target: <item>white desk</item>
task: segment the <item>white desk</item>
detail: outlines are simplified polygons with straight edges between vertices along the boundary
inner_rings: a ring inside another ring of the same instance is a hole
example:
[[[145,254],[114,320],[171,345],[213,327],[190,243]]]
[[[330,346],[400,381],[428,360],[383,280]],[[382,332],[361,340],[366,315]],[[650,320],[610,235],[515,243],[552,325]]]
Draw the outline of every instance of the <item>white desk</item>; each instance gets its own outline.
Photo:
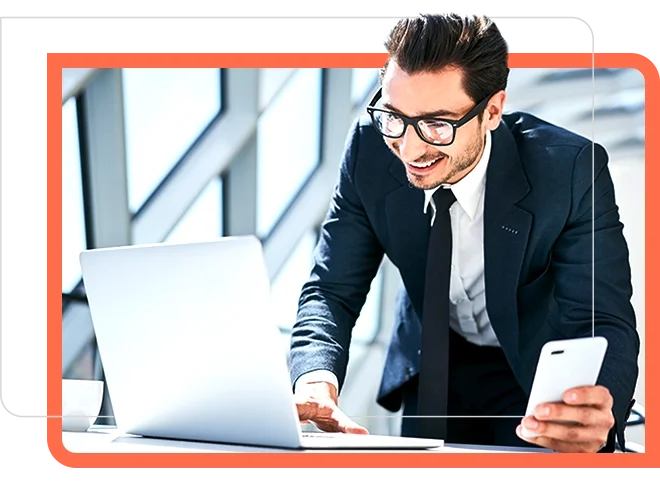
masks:
[[[391,453],[393,450],[291,450],[276,448],[266,448],[247,446],[241,446],[147,438],[122,434],[115,427],[101,426],[94,426],[86,432],[63,432],[63,443],[66,449],[73,453],[234,453],[239,452],[280,453],[284,452],[299,453],[344,453],[348,451],[356,453]],[[552,452],[548,450],[539,450],[522,447],[518,448],[448,444],[444,447],[426,450],[395,450],[399,453],[540,453]]]

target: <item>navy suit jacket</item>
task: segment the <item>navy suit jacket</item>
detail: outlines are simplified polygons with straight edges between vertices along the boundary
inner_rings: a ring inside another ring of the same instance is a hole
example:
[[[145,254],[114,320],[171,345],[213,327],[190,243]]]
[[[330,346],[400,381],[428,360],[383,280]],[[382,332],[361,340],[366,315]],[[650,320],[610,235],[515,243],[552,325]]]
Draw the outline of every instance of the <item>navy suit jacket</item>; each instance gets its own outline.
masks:
[[[498,128],[492,132],[492,151],[487,169],[484,206],[484,252],[486,303],[491,324],[515,376],[525,392],[529,393],[541,347],[549,340],[595,335],[607,337],[609,346],[598,383],[607,387],[613,395],[615,421],[606,450],[613,451],[615,436],[623,448],[623,430],[631,409],[638,372],[639,339],[631,299],[632,290],[629,257],[604,148],[585,138],[524,113],[505,114]],[[315,253],[315,266],[301,293],[297,320],[292,333],[290,360],[292,382],[311,370],[324,369],[336,373],[341,388],[345,378],[352,329],[385,254],[399,269],[404,287],[395,307],[395,323],[377,401],[392,412],[401,408],[401,386],[418,373],[426,257],[429,231],[428,216],[423,213],[424,191],[409,186],[402,162],[394,156],[366,116],[354,123],[348,135],[338,180]]]

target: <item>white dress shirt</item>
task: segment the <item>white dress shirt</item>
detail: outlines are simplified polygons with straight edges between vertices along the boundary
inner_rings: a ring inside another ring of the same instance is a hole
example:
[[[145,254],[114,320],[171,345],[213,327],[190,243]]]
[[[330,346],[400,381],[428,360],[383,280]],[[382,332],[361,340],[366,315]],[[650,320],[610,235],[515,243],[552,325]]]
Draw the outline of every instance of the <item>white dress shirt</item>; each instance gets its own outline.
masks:
[[[452,189],[456,200],[449,209],[452,228],[452,259],[450,283],[450,327],[469,341],[477,345],[492,346],[500,346],[492,328],[486,309],[484,271],[483,232],[483,211],[486,171],[490,156],[491,146],[490,131],[487,131],[485,148],[481,158],[475,167],[464,178],[452,185],[443,185],[431,190],[425,190],[424,214],[430,207],[433,211],[431,225],[435,220],[435,205],[432,197],[435,191],[441,188]],[[338,387],[337,377],[331,372],[326,370],[317,370],[301,376],[296,384],[308,382],[328,382]]]

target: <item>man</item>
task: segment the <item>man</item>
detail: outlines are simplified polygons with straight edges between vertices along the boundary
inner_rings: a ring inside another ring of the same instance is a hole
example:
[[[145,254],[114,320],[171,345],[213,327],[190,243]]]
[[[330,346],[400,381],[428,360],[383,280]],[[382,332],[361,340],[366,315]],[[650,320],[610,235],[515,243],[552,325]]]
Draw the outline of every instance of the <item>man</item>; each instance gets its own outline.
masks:
[[[402,434],[428,436],[436,428],[448,442],[544,447],[561,452],[614,452],[616,438],[623,448],[625,423],[629,414],[638,373],[639,342],[632,305],[628,249],[623,236],[605,150],[589,140],[524,113],[503,114],[508,73],[507,45],[489,18],[448,15],[405,19],[396,24],[385,43],[390,57],[381,73],[381,88],[368,108],[370,117],[359,120],[350,131],[332,204],[320,235],[312,274],[302,291],[291,346],[291,372],[301,421],[310,421],[322,430],[367,433],[336,406],[345,375],[352,329],[384,254],[399,268],[404,287],[397,304],[396,322],[378,397],[379,404],[392,411],[404,410]],[[609,346],[597,385],[568,391],[562,403],[540,405],[533,418],[501,418],[523,415],[541,347],[549,340],[590,336],[606,336]],[[541,437],[522,438],[522,424]],[[435,413],[430,409],[440,402],[446,413]],[[422,419],[418,415],[450,415],[446,418]],[[446,342],[432,352],[434,342]]]

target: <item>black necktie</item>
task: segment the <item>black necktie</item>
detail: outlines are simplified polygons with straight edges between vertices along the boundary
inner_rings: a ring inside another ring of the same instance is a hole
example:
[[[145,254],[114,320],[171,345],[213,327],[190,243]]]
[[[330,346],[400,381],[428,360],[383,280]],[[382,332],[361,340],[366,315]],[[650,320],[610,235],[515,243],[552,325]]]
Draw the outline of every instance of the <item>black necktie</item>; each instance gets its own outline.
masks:
[[[446,439],[447,418],[432,418],[428,416],[447,416],[449,343],[449,294],[452,247],[452,235],[449,208],[456,199],[452,191],[441,187],[437,189],[433,197],[436,208],[434,221],[430,233],[427,259],[423,313],[420,370],[418,390],[418,414],[420,418],[419,427],[420,437],[438,439]]]

